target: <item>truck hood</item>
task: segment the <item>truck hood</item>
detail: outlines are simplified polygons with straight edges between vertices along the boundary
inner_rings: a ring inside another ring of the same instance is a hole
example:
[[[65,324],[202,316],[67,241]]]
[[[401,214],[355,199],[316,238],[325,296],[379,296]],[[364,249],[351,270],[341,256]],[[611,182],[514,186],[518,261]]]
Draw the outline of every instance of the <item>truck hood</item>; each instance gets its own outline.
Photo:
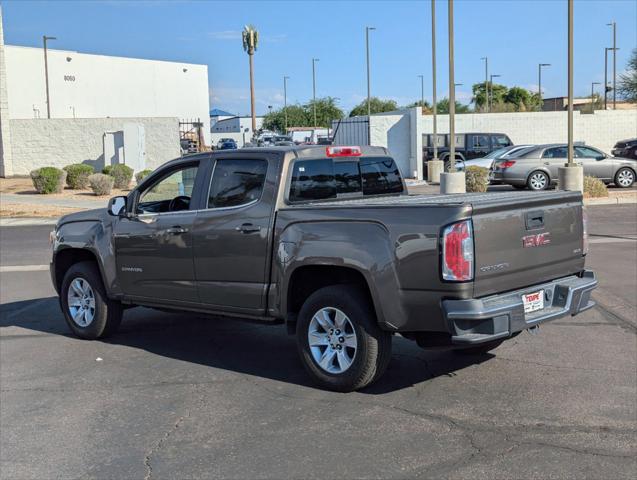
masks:
[[[109,215],[106,208],[98,208],[100,209],[95,209],[83,211],[65,215],[59,219],[56,225],[56,229],[60,227],[65,224],[76,222],[93,221],[97,222],[101,222],[108,221]]]

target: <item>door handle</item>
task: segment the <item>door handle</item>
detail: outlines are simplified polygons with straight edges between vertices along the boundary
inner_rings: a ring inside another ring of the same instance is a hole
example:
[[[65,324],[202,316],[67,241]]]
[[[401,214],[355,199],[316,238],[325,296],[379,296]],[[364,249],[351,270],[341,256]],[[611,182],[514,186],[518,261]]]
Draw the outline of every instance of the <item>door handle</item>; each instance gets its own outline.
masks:
[[[250,223],[245,223],[240,226],[235,227],[235,230],[242,233],[251,233],[260,232],[261,228]]]
[[[548,162],[544,162],[545,167],[546,166],[549,166],[551,164]]]
[[[180,226],[174,226],[165,230],[165,233],[169,235],[177,235],[185,233],[189,232],[188,231],[187,229]]]

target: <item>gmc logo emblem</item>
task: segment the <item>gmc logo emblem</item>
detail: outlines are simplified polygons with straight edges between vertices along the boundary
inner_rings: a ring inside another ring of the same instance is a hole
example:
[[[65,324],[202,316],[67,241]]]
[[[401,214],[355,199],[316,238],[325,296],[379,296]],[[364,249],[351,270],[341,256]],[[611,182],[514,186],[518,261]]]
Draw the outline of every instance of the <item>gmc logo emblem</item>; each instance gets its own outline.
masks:
[[[539,234],[529,235],[522,237],[522,242],[524,248],[536,247],[551,244],[550,236],[550,232],[545,232]]]

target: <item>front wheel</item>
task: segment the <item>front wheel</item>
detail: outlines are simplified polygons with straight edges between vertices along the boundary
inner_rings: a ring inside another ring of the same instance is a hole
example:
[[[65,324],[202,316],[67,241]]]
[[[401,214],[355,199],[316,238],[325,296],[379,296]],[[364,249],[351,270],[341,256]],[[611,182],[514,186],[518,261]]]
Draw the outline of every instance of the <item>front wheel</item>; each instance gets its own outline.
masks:
[[[615,176],[614,182],[617,187],[624,188],[629,188],[634,184],[635,180],[635,172],[629,168],[625,167],[620,169],[619,169]]]
[[[98,269],[93,262],[81,262],[71,266],[64,276],[60,292],[60,303],[67,324],[74,334],[80,338],[92,340],[105,337],[115,332],[120,324],[122,316],[122,307],[120,303],[109,299],[106,294]]]
[[[391,355],[391,334],[380,329],[377,323],[375,314],[368,298],[356,287],[339,285],[322,288],[310,295],[303,305],[299,314],[297,326],[297,344],[302,363],[314,380],[326,389],[343,392],[350,392],[367,386],[382,376],[388,366]]]
[[[529,189],[536,191],[546,190],[550,186],[550,181],[549,177],[545,172],[539,171],[533,171],[529,176],[527,181],[527,185]]]

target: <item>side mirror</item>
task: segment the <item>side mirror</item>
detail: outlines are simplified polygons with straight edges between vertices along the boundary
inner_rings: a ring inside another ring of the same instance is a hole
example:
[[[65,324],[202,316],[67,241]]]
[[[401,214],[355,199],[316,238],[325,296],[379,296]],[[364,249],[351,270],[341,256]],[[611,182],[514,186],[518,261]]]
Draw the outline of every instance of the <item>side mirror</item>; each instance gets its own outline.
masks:
[[[116,196],[109,200],[107,209],[109,214],[113,216],[122,216],[126,212],[127,198],[126,196]]]

